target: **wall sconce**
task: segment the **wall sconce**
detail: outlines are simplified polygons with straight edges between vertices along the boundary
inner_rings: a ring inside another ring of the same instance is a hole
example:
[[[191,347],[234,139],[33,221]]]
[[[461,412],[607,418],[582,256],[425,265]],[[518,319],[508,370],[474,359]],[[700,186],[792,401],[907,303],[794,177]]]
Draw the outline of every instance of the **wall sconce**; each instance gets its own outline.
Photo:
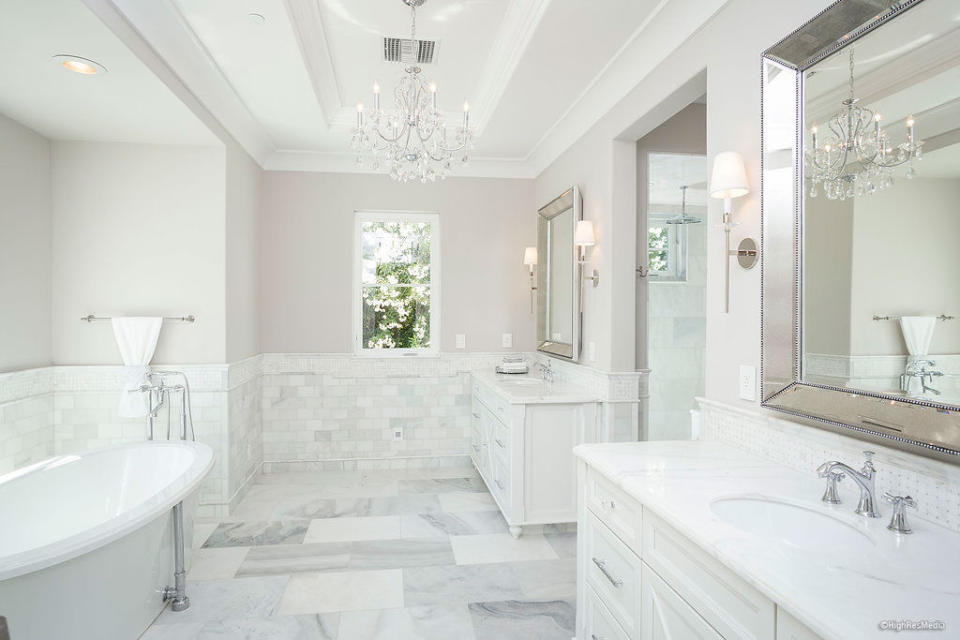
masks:
[[[587,249],[597,244],[593,225],[591,221],[587,220],[581,220],[576,223],[574,235],[574,243],[577,249],[578,255],[577,260],[580,265],[582,270],[583,266],[587,261]],[[599,274],[598,270],[594,269],[591,276],[586,276],[584,279],[593,281],[593,287],[599,286]]]
[[[729,312],[730,257],[736,256],[740,266],[746,270],[755,266],[759,254],[756,241],[752,238],[743,238],[737,250],[730,250],[730,231],[734,223],[732,219],[732,199],[748,195],[749,189],[743,159],[739,152],[727,151],[715,155],[710,185],[710,197],[724,200],[723,226],[725,237],[724,270],[724,313]]]
[[[530,286],[531,291],[530,302],[530,309],[532,315],[534,312],[534,300],[537,287],[535,281],[535,270],[538,263],[538,249],[535,247],[526,247],[524,251],[523,264],[529,268]]]

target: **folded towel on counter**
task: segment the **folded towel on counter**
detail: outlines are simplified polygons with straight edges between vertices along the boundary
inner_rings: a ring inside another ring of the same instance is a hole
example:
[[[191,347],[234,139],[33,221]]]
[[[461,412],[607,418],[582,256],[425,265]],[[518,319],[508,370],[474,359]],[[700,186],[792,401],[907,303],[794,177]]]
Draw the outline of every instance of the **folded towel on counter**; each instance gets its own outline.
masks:
[[[121,417],[141,417],[147,415],[147,409],[143,394],[137,390],[146,382],[145,376],[149,370],[149,364],[154,354],[162,324],[162,317],[114,317],[112,321],[113,330],[124,365],[124,384],[117,411]]]

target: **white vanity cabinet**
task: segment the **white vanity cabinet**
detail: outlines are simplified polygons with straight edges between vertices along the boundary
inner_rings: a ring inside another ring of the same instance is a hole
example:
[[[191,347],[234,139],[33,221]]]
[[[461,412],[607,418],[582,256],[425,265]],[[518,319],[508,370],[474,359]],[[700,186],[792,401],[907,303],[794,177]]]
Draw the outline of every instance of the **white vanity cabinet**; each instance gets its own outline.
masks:
[[[578,575],[577,639],[587,640],[817,640],[817,636],[743,579],[677,531],[639,501],[618,488],[607,478],[584,462],[579,462]]]
[[[596,441],[598,412],[596,401],[582,394],[573,394],[559,386],[537,388],[537,380],[529,377],[530,386],[518,386],[516,394],[504,389],[511,386],[511,382],[500,383],[496,376],[474,375],[472,383],[472,413],[471,458],[499,507],[514,536],[520,536],[523,526],[575,522],[577,518],[576,466],[571,449],[580,443]]]

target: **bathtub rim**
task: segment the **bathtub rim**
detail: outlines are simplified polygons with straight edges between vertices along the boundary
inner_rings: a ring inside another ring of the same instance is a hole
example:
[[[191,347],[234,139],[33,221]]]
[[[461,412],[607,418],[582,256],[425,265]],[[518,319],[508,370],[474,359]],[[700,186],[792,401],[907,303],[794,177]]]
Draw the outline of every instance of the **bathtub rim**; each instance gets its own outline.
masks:
[[[52,465],[57,466],[73,458],[84,458],[121,450],[146,447],[186,448],[195,453],[190,465],[182,475],[162,487],[147,500],[122,514],[70,536],[40,547],[5,556],[0,556],[0,582],[48,568],[105,546],[129,534],[165,513],[196,490],[209,472],[214,463],[212,447],[203,443],[178,441],[141,441],[103,447],[77,453],[56,456],[30,466],[28,472],[17,476],[17,470],[0,478],[0,484],[17,480],[35,473],[41,473]]]

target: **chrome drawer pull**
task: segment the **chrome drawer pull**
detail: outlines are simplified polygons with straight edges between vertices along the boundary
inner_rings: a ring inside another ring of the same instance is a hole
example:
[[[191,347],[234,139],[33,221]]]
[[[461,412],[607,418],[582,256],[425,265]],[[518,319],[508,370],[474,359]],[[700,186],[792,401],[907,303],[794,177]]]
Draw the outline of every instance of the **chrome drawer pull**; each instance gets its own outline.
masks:
[[[615,503],[612,499],[607,502],[605,502],[601,501],[601,504],[608,509],[612,510],[616,507]]]
[[[606,639],[602,636],[598,636],[594,634],[591,634],[591,640],[604,640]]]
[[[613,577],[606,568],[606,562],[593,556],[592,560],[593,562],[614,587],[619,588],[623,585],[623,581]]]
[[[497,479],[495,479],[495,482],[498,487],[502,490],[504,490],[504,485]]]
[[[480,419],[480,414],[476,413],[472,413],[473,418],[478,419]]]
[[[503,442],[499,439],[495,439],[495,443],[501,448],[505,448],[505,446]]]

